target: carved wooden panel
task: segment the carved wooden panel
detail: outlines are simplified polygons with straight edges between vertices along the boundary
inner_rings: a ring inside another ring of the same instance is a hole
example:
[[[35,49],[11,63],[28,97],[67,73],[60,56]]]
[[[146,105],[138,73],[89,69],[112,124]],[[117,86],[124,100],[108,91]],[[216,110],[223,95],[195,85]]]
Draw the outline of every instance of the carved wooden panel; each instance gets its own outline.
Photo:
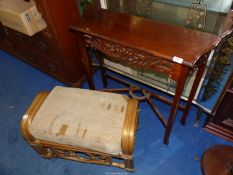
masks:
[[[180,70],[179,66],[173,63],[153,56],[147,53],[142,52],[138,50],[127,47],[120,44],[109,41],[95,37],[88,35],[84,35],[84,41],[87,47],[90,47],[98,50],[115,60],[122,63],[137,67],[151,69],[157,72],[159,72],[171,75],[172,78],[176,80],[179,76]]]

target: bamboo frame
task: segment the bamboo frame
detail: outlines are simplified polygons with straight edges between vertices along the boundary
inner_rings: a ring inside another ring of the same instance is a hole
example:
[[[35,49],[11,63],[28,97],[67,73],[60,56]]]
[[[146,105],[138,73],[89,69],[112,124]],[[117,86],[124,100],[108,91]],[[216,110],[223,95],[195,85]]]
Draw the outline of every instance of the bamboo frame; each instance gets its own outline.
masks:
[[[33,120],[35,115],[46,98],[50,92],[41,92],[36,96],[31,105],[26,112],[21,122],[21,132],[24,138],[29,145],[40,155],[45,158],[60,158],[88,163],[92,163],[104,165],[108,165],[117,167],[122,168],[128,171],[134,171],[133,154],[135,138],[135,133],[137,126],[138,117],[137,116],[138,112],[137,107],[138,109],[138,100],[134,99],[129,99],[127,109],[126,115],[123,127],[121,144],[122,150],[122,154],[116,155],[100,152],[84,148],[56,143],[37,139],[32,136],[29,130],[29,126]],[[114,161],[115,157],[118,161]],[[121,160],[119,163],[119,158]]]

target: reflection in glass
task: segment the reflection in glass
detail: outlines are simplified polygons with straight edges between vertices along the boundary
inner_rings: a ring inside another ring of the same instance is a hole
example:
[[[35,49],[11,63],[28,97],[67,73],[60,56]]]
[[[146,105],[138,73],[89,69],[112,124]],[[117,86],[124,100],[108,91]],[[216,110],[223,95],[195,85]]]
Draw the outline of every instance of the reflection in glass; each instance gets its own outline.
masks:
[[[107,8],[112,11],[115,11],[148,18],[158,20],[164,22],[181,26],[185,26],[185,20],[189,14],[188,11],[193,4],[198,2],[195,0],[106,0]],[[205,0],[201,3],[202,5],[198,7],[203,10],[206,6],[206,12],[201,16],[206,18],[206,23],[203,21],[199,23],[202,25],[201,30],[205,28],[205,32],[216,34],[220,34],[222,31],[227,14],[229,11],[233,0]],[[205,19],[205,18],[199,18],[201,19]]]
[[[190,28],[191,29],[200,31],[204,31],[205,25],[206,20],[207,8],[206,4],[200,2],[202,1],[200,0],[199,1],[198,3],[192,3],[190,7],[189,8],[188,12],[186,16],[185,24],[184,24],[186,28]]]

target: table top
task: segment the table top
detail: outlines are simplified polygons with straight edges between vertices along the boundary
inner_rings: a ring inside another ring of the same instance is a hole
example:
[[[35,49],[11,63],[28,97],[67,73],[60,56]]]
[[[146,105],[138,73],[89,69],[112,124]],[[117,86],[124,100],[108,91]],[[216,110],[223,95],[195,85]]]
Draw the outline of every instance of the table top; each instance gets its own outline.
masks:
[[[107,10],[97,10],[85,14],[80,18],[79,23],[72,26],[71,28],[80,32],[101,38],[106,40],[115,42],[134,49],[148,53],[156,57],[170,61],[174,63],[174,57],[177,58],[177,57],[183,60],[179,63],[190,67],[194,67],[198,59],[204,54],[211,50],[217,45],[221,38],[217,35],[201,32],[196,31],[182,27],[157,21],[129,15],[127,14],[114,12]]]

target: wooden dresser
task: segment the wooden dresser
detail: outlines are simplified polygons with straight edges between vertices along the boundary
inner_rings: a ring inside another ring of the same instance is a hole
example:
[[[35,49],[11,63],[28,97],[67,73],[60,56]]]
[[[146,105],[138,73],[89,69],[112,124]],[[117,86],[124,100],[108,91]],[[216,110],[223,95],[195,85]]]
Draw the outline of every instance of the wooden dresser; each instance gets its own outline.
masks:
[[[43,71],[61,81],[71,86],[75,86],[82,80],[84,76],[84,72],[80,56],[78,49],[77,42],[74,37],[72,33],[69,32],[69,25],[78,21],[79,14],[75,0],[35,0],[37,7],[43,18],[46,22],[48,27],[43,31],[38,33],[31,37],[28,36],[6,27],[0,26],[0,48],[22,60]]]
[[[215,109],[216,111],[214,116],[209,116],[204,127],[204,129],[211,133],[212,133],[221,137],[225,138],[225,139],[233,142],[233,71],[230,76],[222,94],[217,105],[216,104]]]

